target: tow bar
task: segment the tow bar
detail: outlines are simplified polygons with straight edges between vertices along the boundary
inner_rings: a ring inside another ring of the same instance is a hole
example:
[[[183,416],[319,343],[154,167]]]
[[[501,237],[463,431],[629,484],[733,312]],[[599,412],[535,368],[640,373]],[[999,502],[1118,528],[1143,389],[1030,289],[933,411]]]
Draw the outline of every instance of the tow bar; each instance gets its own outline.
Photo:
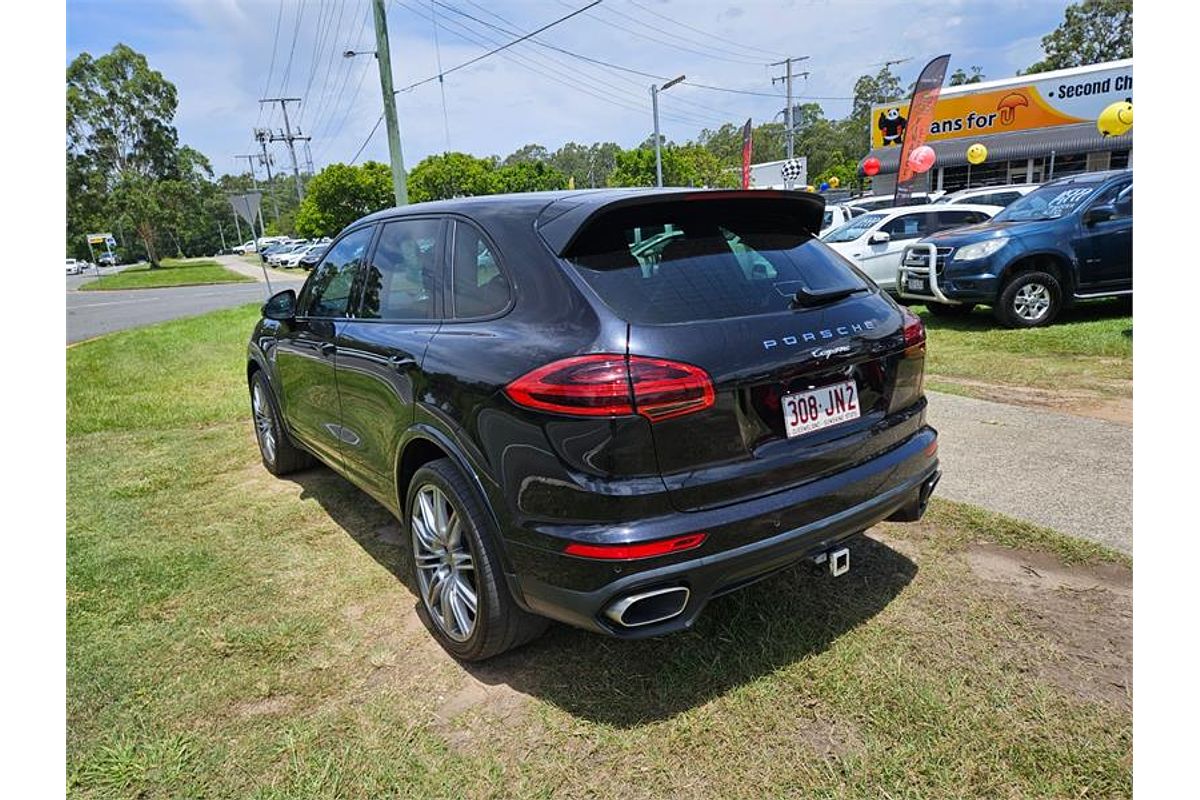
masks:
[[[850,552],[848,548],[843,547],[836,550],[821,553],[813,557],[812,562],[817,566],[828,563],[831,576],[838,577],[847,573],[850,569]]]

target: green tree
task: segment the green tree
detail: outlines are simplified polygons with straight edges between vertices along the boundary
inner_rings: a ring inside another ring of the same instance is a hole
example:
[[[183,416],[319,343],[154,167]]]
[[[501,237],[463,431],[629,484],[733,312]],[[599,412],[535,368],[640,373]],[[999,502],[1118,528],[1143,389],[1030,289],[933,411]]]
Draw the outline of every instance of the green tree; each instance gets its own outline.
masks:
[[[1066,8],[1064,20],[1055,30],[1042,39],[1042,46],[1045,57],[1028,68],[1026,74],[1080,66],[1132,57],[1132,0],[1083,0]]]
[[[171,217],[163,202],[164,187],[157,186],[156,181],[178,178],[177,133],[171,123],[178,103],[175,87],[158,72],[150,68],[145,56],[120,43],[110,53],[94,59],[87,51],[76,57],[67,68],[67,125],[68,155],[83,159],[76,163],[75,179],[88,176],[90,189],[114,199],[118,188],[133,192],[135,196],[118,201],[119,211],[141,238],[152,267],[158,266],[156,239],[158,227]],[[68,242],[78,237],[80,220],[68,220]]]
[[[971,66],[969,74],[961,68],[957,68],[951,75],[948,81],[948,86],[955,86],[979,83],[983,81],[984,77],[980,66]]]
[[[734,187],[739,185],[740,176],[727,165],[723,165],[713,153],[698,144],[677,145],[669,143],[662,149],[663,180],[666,186],[715,187]],[[655,154],[652,148],[642,147],[617,153],[615,170],[609,175],[608,186],[654,186],[656,182]]]
[[[547,148],[540,144],[532,143],[523,146],[505,158],[502,163],[504,166],[521,163],[537,163],[544,162],[548,159],[549,155]]]
[[[369,161],[359,166],[336,163],[324,168],[308,182],[304,199],[301,203],[295,217],[295,230],[301,235],[309,237],[334,236],[347,225],[365,215],[390,207],[394,202],[390,167],[377,162]]]
[[[500,167],[495,173],[496,192],[523,192],[566,189],[568,184],[568,177],[557,169],[541,161],[520,161]]]
[[[428,156],[414,167],[408,177],[409,198],[414,203],[465,196],[491,194],[496,192],[496,169],[494,161],[459,152],[448,153]]]

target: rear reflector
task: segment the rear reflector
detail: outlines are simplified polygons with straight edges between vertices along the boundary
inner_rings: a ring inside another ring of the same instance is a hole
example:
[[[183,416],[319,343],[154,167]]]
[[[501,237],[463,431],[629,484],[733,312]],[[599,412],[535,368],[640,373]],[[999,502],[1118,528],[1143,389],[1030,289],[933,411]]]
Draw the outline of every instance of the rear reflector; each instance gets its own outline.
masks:
[[[608,545],[598,545],[579,543],[571,543],[564,549],[566,554],[592,559],[613,560],[634,560],[690,550],[699,547],[706,539],[707,533],[694,533],[672,538],[636,544]]]
[[[560,360],[534,370],[506,386],[505,393],[514,402],[524,407],[577,416],[620,416],[638,413],[655,422],[709,408],[715,401],[715,392],[711,380],[705,371],[692,365],[661,359],[610,354],[594,354]]]

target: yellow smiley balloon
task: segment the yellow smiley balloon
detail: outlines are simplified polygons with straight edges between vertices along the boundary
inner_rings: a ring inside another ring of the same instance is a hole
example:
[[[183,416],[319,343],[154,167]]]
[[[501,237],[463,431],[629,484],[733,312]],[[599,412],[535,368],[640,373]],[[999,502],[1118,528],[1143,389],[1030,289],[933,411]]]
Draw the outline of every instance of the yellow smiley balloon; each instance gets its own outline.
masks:
[[[1097,121],[1097,126],[1100,133],[1105,136],[1119,136],[1129,131],[1133,125],[1133,104],[1128,101],[1118,101],[1105,108],[1101,113]]]
[[[988,153],[986,146],[980,143],[976,143],[967,148],[966,157],[969,163],[973,165],[978,165],[982,163],[987,159]]]
[[[836,176],[831,176],[828,181],[830,188],[836,189],[840,184],[840,179]]]

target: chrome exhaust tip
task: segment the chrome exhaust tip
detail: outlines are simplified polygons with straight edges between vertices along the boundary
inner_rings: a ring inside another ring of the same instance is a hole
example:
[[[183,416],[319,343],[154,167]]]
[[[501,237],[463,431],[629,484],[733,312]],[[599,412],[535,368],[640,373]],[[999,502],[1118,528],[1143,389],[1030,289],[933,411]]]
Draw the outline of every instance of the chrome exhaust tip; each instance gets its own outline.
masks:
[[[679,615],[683,612],[690,596],[690,590],[681,586],[677,586],[643,592],[626,596],[612,603],[604,612],[606,617],[618,625],[625,627],[637,627],[661,622]]]

